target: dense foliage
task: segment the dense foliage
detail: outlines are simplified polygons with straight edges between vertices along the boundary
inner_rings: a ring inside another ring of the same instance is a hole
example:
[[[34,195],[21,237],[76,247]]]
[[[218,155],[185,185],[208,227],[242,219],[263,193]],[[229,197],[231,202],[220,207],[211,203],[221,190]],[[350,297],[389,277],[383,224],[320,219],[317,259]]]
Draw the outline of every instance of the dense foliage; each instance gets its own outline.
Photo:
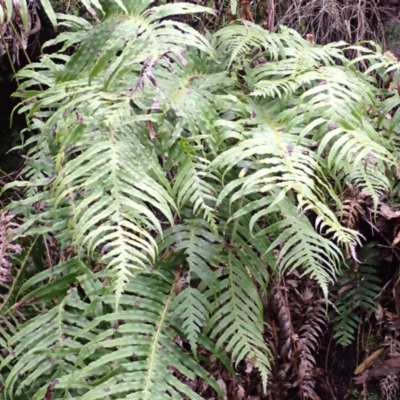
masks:
[[[92,24],[77,16],[57,14],[58,23],[68,29],[53,40],[61,49],[19,71],[20,113],[27,113],[30,133],[25,143],[28,158],[21,179],[7,186],[24,188],[24,198],[13,201],[8,208],[17,218],[4,217],[2,283],[12,285],[1,305],[0,356],[2,399],[14,399],[70,398],[81,399],[203,399],[192,382],[201,377],[222,398],[222,389],[204,368],[204,350],[215,355],[229,371],[228,354],[236,367],[244,360],[251,360],[261,377],[262,389],[267,390],[268,379],[276,380],[272,372],[275,353],[268,339],[263,310],[271,305],[278,315],[285,307],[280,283],[283,276],[308,277],[323,294],[315,303],[314,328],[325,324],[329,290],[344,267],[367,276],[346,294],[357,302],[337,298],[337,338],[343,345],[353,340],[358,308],[375,310],[371,297],[379,292],[378,279],[374,279],[373,252],[357,250],[367,242],[358,229],[361,218],[373,222],[383,197],[387,203],[396,194],[400,112],[395,111],[400,101],[396,90],[379,89],[379,82],[399,67],[389,55],[340,42],[319,46],[284,27],[274,34],[250,22],[233,23],[212,34],[203,35],[173,16],[213,12],[208,8],[182,3],[152,6],[153,1],[85,1],[96,21]],[[306,372],[313,368],[312,352],[323,331],[319,329],[299,333],[303,348],[297,355]],[[300,382],[301,398],[313,397],[313,386],[306,380]],[[11,232],[24,246],[12,248],[7,235]],[[281,335],[291,347],[295,336],[282,331]],[[345,58],[349,51],[360,54],[356,60]]]

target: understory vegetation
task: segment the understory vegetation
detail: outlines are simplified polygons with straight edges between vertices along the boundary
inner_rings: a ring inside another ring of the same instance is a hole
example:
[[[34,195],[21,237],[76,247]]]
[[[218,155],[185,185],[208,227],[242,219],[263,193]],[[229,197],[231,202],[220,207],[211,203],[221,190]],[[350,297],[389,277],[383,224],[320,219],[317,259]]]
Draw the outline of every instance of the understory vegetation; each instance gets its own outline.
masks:
[[[338,40],[320,46],[311,32],[306,37],[285,25],[274,32],[242,17],[210,33],[185,23],[183,16],[213,18],[213,9],[193,4],[145,0],[84,0],[93,22],[73,14],[55,14],[48,1],[41,1],[45,12],[61,31],[43,47],[58,48],[18,71],[17,112],[28,121],[20,148],[27,156],[21,173],[4,187],[0,226],[0,400],[99,399],[304,399],[335,398],[336,391],[327,371],[329,352],[365,340],[359,326],[369,319],[364,328],[377,327],[373,345],[366,343],[357,373],[356,383],[379,382],[382,398],[396,399],[400,366],[400,311],[398,255],[396,247],[400,241],[399,179],[400,135],[399,61],[375,43],[351,44]],[[0,0],[0,22],[11,22],[13,3]],[[30,21],[21,0],[20,25]]]

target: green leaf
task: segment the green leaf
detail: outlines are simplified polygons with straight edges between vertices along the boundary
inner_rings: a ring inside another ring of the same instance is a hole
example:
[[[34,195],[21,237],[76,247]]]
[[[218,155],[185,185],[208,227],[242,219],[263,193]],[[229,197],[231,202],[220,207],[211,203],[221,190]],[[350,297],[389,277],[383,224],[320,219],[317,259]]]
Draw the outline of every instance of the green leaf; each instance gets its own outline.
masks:
[[[41,5],[42,5],[45,12],[53,26],[56,27],[57,25],[57,18],[52,6],[50,2],[50,0],[41,0]]]

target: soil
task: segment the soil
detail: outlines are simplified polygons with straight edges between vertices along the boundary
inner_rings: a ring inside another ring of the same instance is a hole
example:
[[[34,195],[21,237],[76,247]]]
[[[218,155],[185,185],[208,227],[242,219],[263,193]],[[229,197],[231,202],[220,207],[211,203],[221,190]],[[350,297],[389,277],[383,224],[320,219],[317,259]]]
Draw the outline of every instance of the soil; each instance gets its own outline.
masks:
[[[6,174],[9,174],[16,170],[23,160],[17,151],[10,152],[10,149],[14,147],[18,142],[20,126],[21,126],[21,118],[16,117],[11,125],[11,114],[15,104],[11,97],[12,93],[16,90],[15,84],[8,79],[9,75],[8,71],[0,71],[0,177]]]

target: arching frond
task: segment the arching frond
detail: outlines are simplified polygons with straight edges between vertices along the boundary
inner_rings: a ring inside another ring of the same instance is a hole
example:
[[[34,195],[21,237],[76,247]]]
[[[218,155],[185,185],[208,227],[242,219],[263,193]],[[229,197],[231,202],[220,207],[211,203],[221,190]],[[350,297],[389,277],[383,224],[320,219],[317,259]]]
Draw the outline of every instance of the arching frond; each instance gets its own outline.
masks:
[[[307,218],[299,214],[294,205],[286,199],[282,199],[276,206],[283,215],[282,220],[264,230],[263,233],[268,234],[278,231],[279,233],[268,250],[276,249],[278,254],[278,259],[277,263],[280,269],[282,275],[297,270],[317,281],[323,290],[326,297],[328,296],[328,286],[335,278],[339,271],[339,267],[342,260],[342,255],[340,249],[332,241],[327,238],[323,237],[316,232]]]
[[[214,168],[224,168],[228,171],[235,166],[241,168],[238,179],[231,181],[222,191],[218,201],[221,202],[226,196],[231,195],[231,201],[238,201],[256,192],[267,193],[278,188],[282,190],[279,200],[283,199],[287,192],[294,191],[300,206],[313,210],[320,218],[319,225],[326,228],[328,232],[332,233],[339,242],[348,243],[354,240],[355,236],[340,225],[333,213],[323,200],[323,188],[329,189],[323,180],[319,180],[320,168],[315,157],[307,148],[298,144],[298,137],[283,132],[278,127],[266,125],[264,129],[259,128],[248,133],[251,138],[241,142],[236,146],[224,152],[213,161]],[[248,206],[249,211],[260,210],[256,217],[260,217],[270,212],[265,209],[267,198],[256,200],[252,206]],[[235,189],[236,193],[232,194]]]
[[[43,398],[53,374],[57,371],[58,378],[54,385],[54,393],[76,399],[99,399],[105,396],[128,396],[134,399],[154,399],[179,398],[183,395],[196,400],[201,398],[169,371],[171,365],[190,380],[197,375],[208,381],[219,394],[219,387],[196,362],[185,356],[184,351],[172,341],[175,334],[171,308],[175,290],[174,278],[170,271],[164,269],[163,278],[147,275],[138,275],[135,280],[127,284],[125,293],[121,296],[119,311],[114,310],[114,295],[96,279],[92,278],[92,274],[78,259],[72,259],[55,267],[54,271],[46,270],[24,285],[24,290],[52,276],[59,276],[44,292],[42,286],[28,294],[35,295],[38,302],[49,296],[56,296],[61,291],[68,291],[63,301],[51,309],[30,320],[13,338],[8,340],[7,347],[18,344],[10,355],[3,360],[2,368],[15,362],[14,369],[5,379],[9,394],[28,392],[33,400]],[[81,298],[78,289],[68,287],[74,279],[86,296]],[[82,318],[77,318],[76,311],[82,313]],[[30,388],[35,381],[36,391]]]
[[[283,35],[271,34],[260,26],[247,21],[242,25],[231,25],[221,29],[215,34],[217,41],[217,45],[222,45],[229,55],[230,65],[235,62],[241,65],[246,56],[255,49],[263,48],[267,56],[275,60],[286,54],[286,50],[291,51],[294,47],[299,49],[304,45],[304,41],[295,30],[283,28]]]
[[[156,245],[148,231],[163,232],[159,221],[154,215],[152,208],[159,209],[172,224],[173,219],[170,207],[173,207],[173,201],[166,190],[155,177],[162,174],[157,161],[138,141],[130,139],[134,138],[126,127],[118,131],[96,131],[91,134],[81,138],[81,145],[74,150],[82,153],[66,164],[60,171],[53,185],[56,197],[56,207],[59,200],[72,196],[81,200],[74,208],[74,231],[73,236],[77,243],[88,247],[89,252],[100,248],[105,263],[112,267],[116,273],[116,290],[119,297],[129,276],[136,270],[146,270],[154,263],[156,254]],[[93,133],[98,137],[94,146],[92,141]]]

